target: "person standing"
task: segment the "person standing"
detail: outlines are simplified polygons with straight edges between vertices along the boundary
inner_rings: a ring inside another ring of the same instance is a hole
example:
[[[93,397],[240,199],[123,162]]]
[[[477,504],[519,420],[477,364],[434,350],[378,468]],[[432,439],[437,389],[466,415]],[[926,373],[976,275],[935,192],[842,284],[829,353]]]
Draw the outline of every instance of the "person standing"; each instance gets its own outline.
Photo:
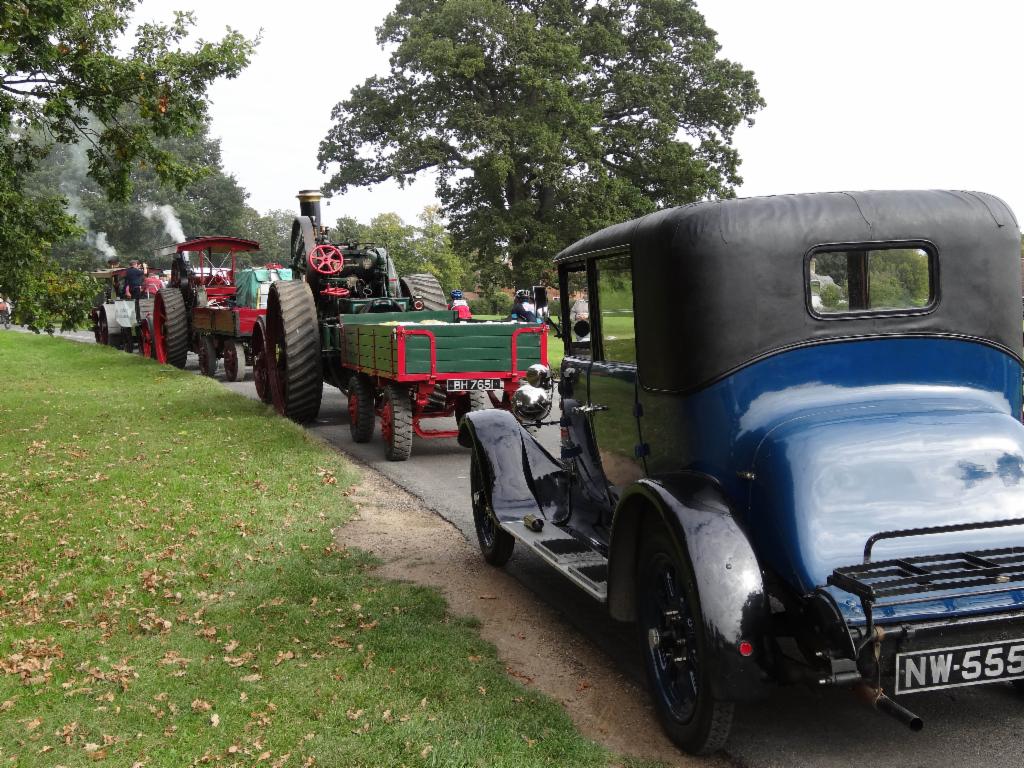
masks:
[[[129,263],[129,268],[126,270],[124,278],[124,297],[130,299],[143,298],[144,292],[145,271],[144,267],[138,259],[132,259]]]
[[[530,292],[524,289],[521,289],[516,292],[514,302],[511,313],[511,319],[522,322],[537,322],[537,317],[536,308],[531,299]]]
[[[572,330],[575,336],[577,341],[589,341],[590,337],[589,332],[581,336],[577,331],[577,322],[584,321],[589,325],[589,303],[586,293],[581,292],[571,296],[574,300],[569,312],[569,326]]]
[[[143,287],[147,296],[152,297],[156,295],[163,287],[163,284],[157,271],[155,270],[149,272],[143,283]]]

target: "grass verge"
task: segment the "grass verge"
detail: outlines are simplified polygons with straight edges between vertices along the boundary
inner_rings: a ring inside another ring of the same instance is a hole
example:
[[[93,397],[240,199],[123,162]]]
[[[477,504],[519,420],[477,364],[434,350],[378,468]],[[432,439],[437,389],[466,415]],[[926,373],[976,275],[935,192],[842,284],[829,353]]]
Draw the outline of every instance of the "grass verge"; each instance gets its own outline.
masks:
[[[296,427],[211,381],[108,349],[2,332],[0,350],[4,370],[0,407],[0,764],[34,765],[217,766],[589,766],[609,764],[610,755],[578,734],[560,706],[512,682],[470,621],[450,616],[437,592],[372,578],[369,555],[332,547],[331,529],[343,523],[351,510],[346,491],[357,478],[350,465]]]

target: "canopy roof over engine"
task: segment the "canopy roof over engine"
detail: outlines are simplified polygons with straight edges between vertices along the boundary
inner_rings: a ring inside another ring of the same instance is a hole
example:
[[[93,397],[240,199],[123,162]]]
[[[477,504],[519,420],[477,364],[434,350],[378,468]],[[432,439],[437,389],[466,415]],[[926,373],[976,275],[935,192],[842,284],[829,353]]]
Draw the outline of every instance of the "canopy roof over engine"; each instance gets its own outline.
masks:
[[[160,248],[155,251],[156,256],[172,256],[178,253],[189,252],[199,252],[208,251],[212,253],[224,253],[252,251],[258,251],[260,247],[257,241],[239,238],[216,236],[203,236]]]

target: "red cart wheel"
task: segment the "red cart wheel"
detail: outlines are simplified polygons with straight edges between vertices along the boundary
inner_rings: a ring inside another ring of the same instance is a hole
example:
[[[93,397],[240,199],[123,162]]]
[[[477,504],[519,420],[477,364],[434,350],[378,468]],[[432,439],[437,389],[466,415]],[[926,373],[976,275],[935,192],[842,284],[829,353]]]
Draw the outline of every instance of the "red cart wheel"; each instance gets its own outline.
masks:
[[[341,272],[343,265],[343,257],[339,249],[332,245],[324,244],[317,246],[311,250],[308,256],[308,261],[312,269],[321,274],[326,275],[332,275]]]
[[[260,318],[254,327],[251,345],[253,364],[253,376],[257,394],[262,402],[269,404],[272,402],[272,393],[269,380],[268,363],[268,356],[265,339],[265,318]]]
[[[216,373],[218,360],[218,352],[214,338],[209,335],[205,335],[200,340],[199,345],[199,365],[201,373],[209,377],[214,377]]]
[[[153,339],[152,323],[152,319],[148,317],[142,320],[139,325],[139,352],[144,358],[155,359],[155,347]]]
[[[105,312],[99,315],[99,317],[96,328],[95,335],[97,343],[106,346],[109,342],[109,330]]]
[[[408,389],[399,385],[392,384],[385,387],[384,404],[381,414],[381,432],[388,445],[386,458],[391,461],[403,461],[409,458],[412,449],[413,435],[413,418],[411,398]]]
[[[225,376],[228,382],[234,382],[240,381],[244,378],[245,366],[245,353],[243,343],[238,340],[229,340],[224,343],[223,357]]]

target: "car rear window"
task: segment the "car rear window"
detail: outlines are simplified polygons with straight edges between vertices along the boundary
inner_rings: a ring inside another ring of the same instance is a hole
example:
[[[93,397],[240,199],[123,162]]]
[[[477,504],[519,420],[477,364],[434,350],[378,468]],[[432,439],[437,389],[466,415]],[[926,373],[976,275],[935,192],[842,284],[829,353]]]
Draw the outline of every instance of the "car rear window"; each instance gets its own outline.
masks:
[[[901,314],[928,311],[935,302],[935,257],[933,249],[924,244],[873,245],[869,246],[831,246],[815,249],[807,261],[807,293],[811,314],[823,318],[852,315],[897,313]]]

